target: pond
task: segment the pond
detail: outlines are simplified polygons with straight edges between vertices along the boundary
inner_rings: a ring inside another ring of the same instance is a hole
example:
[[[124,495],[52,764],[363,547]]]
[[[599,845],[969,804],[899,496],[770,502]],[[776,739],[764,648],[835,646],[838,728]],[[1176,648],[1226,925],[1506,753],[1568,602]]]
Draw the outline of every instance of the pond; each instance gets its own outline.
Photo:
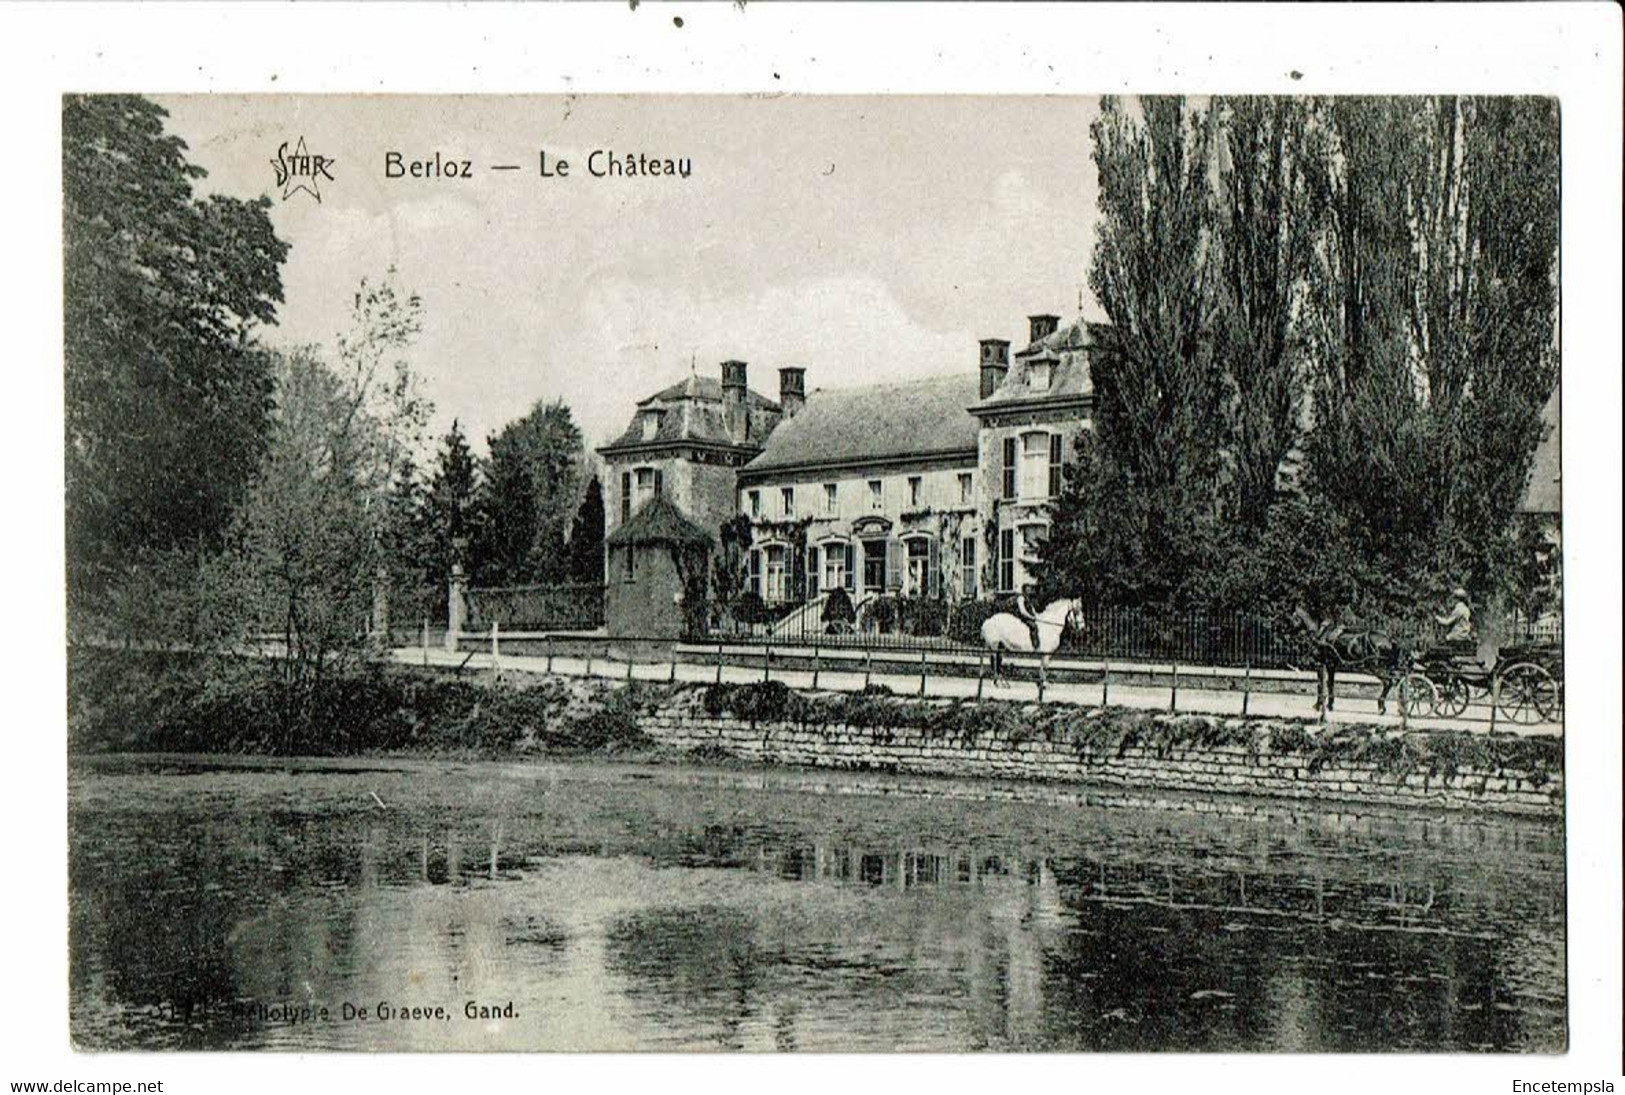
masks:
[[[1566,1043],[1564,836],[1558,823],[1400,812],[1378,813],[1240,799],[1157,798],[902,777],[622,764],[115,757],[76,759],[70,767],[70,1027],[80,1048],[481,1050],[1126,1051],[1560,1051]]]

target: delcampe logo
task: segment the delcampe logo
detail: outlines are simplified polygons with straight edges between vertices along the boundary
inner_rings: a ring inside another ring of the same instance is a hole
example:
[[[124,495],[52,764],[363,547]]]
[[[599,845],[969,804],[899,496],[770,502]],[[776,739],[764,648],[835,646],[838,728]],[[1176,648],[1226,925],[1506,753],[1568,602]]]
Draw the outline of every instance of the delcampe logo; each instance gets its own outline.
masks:
[[[320,180],[324,178],[330,181],[335,181],[330,169],[337,160],[318,154],[309,153],[305,139],[302,135],[290,154],[288,142],[284,141],[278,149],[276,158],[270,161],[274,169],[276,185],[283,188],[282,200],[287,201],[293,194],[303,191],[321,202]]]

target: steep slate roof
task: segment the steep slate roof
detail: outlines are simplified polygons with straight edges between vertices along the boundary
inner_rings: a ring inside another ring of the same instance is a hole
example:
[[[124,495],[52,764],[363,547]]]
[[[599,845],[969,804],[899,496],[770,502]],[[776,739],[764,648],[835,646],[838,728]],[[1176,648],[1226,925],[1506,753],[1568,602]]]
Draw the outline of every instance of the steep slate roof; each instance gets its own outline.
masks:
[[[1519,506],[1519,512],[1538,514],[1557,514],[1561,512],[1561,497],[1559,397],[1555,390],[1542,411],[1542,422],[1546,432],[1536,450],[1525,492]]]
[[[717,378],[692,376],[642,400],[626,430],[599,451],[610,450],[622,447],[697,442],[724,445],[738,445],[729,431],[721,383]],[[750,422],[749,435],[744,445],[758,448],[771,430],[779,412],[779,404],[755,392],[747,391]],[[658,408],[664,412],[654,437],[644,437],[643,412]]]
[[[967,369],[955,374],[905,382],[846,389],[814,391],[795,417],[781,421],[769,438],[762,453],[749,462],[740,474],[821,465],[843,465],[888,461],[902,458],[974,454],[978,441],[978,421],[966,411],[978,395],[978,378],[973,370]]]
[[[722,384],[716,376],[700,376],[691,374],[688,378],[639,401],[638,406],[642,407],[652,404],[670,402],[683,399],[692,399],[720,403],[723,397]],[[747,402],[754,408],[778,410],[779,404],[753,391],[747,391]]]
[[[689,518],[672,502],[663,496],[655,496],[639,508],[630,518],[607,537],[607,543],[614,545],[629,545],[639,546],[655,544],[697,545],[710,543],[710,536]]]
[[[1080,319],[1063,327],[1014,354],[1007,374],[998,388],[986,399],[977,403],[977,410],[995,410],[1004,405],[1025,404],[1043,400],[1074,399],[1094,394],[1088,363],[1088,349],[1094,341],[1084,321]],[[1051,374],[1049,387],[1035,389],[1030,382],[1031,364],[1043,361],[1050,362]]]

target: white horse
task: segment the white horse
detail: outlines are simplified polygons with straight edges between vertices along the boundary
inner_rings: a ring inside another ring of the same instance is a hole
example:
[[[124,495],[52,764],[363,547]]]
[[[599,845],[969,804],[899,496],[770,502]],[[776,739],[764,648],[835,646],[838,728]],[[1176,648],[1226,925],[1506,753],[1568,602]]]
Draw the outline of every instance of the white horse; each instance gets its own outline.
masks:
[[[1004,683],[1003,656],[1005,651],[1030,653],[1035,651],[1031,629],[1026,621],[1011,613],[997,613],[985,620],[981,628],[982,639],[992,653],[993,682],[997,685]],[[1036,614],[1038,640],[1036,651],[1045,660],[1058,649],[1064,630],[1070,626],[1082,632],[1082,601],[1074,599],[1057,599]]]

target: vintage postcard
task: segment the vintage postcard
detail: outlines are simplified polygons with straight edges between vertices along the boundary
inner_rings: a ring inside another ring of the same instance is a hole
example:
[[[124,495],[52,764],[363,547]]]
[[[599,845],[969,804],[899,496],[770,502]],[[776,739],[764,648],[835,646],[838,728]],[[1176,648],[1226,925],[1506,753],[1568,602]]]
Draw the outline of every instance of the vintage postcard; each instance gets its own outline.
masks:
[[[1566,880],[1559,100],[1543,95],[72,95],[61,99],[68,669],[69,1029],[78,1050],[1563,1052],[1569,1043]]]

